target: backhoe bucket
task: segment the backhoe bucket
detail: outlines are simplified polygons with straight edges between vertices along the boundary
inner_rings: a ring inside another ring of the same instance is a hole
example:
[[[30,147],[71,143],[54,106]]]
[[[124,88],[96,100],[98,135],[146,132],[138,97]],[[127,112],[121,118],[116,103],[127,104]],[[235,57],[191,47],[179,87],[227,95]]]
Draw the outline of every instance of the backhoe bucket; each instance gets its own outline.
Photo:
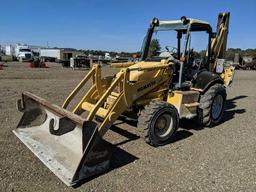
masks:
[[[68,186],[76,184],[80,180],[105,172],[109,168],[110,162],[110,145],[100,137],[97,130],[97,123],[86,121],[81,117],[47,101],[28,92],[22,94],[22,99],[18,100],[17,106],[20,111],[24,113],[17,127],[13,132],[44,164]]]

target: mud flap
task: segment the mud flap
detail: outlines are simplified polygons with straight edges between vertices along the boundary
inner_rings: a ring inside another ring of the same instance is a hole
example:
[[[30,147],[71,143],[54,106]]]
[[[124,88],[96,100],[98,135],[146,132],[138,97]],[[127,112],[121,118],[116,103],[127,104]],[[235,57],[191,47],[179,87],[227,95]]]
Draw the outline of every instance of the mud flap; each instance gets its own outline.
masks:
[[[47,101],[28,92],[22,93],[22,99],[17,101],[17,106],[20,111],[24,113],[17,127],[13,132],[44,164],[68,186],[74,185],[83,179],[105,172],[109,168],[111,155],[111,146],[99,136],[97,129],[97,124],[94,122],[89,122],[81,117]]]

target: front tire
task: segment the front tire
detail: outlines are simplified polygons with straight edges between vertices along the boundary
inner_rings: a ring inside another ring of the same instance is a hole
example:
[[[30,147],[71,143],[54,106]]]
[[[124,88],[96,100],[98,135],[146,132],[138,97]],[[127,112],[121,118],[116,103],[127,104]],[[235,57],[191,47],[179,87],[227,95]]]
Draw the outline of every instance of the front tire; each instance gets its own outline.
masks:
[[[159,146],[164,145],[172,141],[178,128],[179,122],[179,116],[177,111],[175,107],[172,105],[164,101],[155,101],[148,104],[150,105],[145,106],[145,108],[141,113],[138,120],[138,127],[140,130],[140,136],[143,137],[146,142],[147,143],[153,146]]]
[[[199,108],[198,109],[198,123],[204,126],[212,127],[220,123],[223,117],[226,99],[227,93],[226,95],[226,90],[224,86],[220,84],[216,84],[212,86],[202,95],[201,95]]]

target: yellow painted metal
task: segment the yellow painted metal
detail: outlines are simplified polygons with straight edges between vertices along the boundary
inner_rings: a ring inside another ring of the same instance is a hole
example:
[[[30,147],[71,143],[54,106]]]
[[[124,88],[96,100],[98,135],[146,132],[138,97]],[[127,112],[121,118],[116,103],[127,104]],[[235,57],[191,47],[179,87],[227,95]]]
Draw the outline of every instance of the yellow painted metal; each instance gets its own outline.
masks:
[[[222,72],[221,77],[224,81],[225,86],[227,86],[231,84],[234,76],[235,71],[235,67],[234,66],[230,66],[225,68],[223,74]]]
[[[183,96],[182,93],[178,92],[173,92],[169,94],[167,100],[167,102],[175,106],[179,114],[180,114],[181,111],[182,99]]]
[[[92,77],[93,83],[93,84],[91,87],[77,105],[73,110],[72,112],[76,114],[81,114],[84,110],[82,107],[83,102],[85,102],[96,103],[96,102],[101,96],[104,91],[108,88],[111,83],[113,77],[109,77],[101,78],[101,69],[99,65],[97,64],[95,64],[91,70],[82,81],[85,80],[87,81],[82,83],[84,84],[83,85],[90,79],[86,78],[89,76],[89,78]],[[78,92],[82,87],[79,86],[79,89],[74,88],[77,94]],[[76,95],[72,95],[72,100],[73,98]],[[70,101],[66,104],[66,106],[68,105]],[[73,90],[72,94],[74,92]],[[79,85],[81,84],[80,82]]]
[[[89,71],[89,72],[82,80],[69,95],[64,102],[62,106],[62,108],[66,108],[71,101],[80,90],[85,84],[94,73],[96,68],[99,66],[95,65],[94,65],[92,69],[92,70]]]
[[[135,64],[135,62],[127,62],[123,63],[111,63],[110,67],[117,68],[126,68],[131,66]]]
[[[129,81],[124,84],[124,89],[126,104],[127,102],[129,106],[130,105],[132,101],[140,102],[142,100],[151,98],[152,99],[157,98],[162,92],[161,93],[157,92],[160,88],[163,89],[168,87],[171,79],[172,69],[171,71],[170,65],[165,65],[165,67],[161,67],[157,68],[156,67],[154,68],[158,70],[147,71],[150,67],[145,67],[145,71],[143,71],[144,67],[140,67],[140,71],[129,71],[126,75],[128,79],[129,77]],[[151,95],[154,94],[155,92],[155,95]]]
[[[160,72],[161,73],[165,73],[163,72],[165,71],[160,69],[170,69],[169,74],[170,76],[172,72],[170,68],[172,64],[173,63],[168,64],[164,64],[157,62],[145,62],[143,61],[128,68],[130,72],[129,80],[131,81],[135,81],[148,80],[152,77],[153,78],[158,76]]]
[[[83,102],[81,108],[84,110],[91,111],[93,110],[95,105],[92,104],[88,102]],[[96,113],[96,115],[102,117],[103,119],[106,115],[108,110],[101,107],[100,107]]]
[[[153,90],[152,92],[147,93],[147,94],[142,96],[141,98],[134,102],[137,104],[135,105],[144,106],[150,103],[151,101],[156,100],[166,100],[167,98],[167,94],[168,90],[165,85],[160,85],[158,89],[157,87],[157,90]]]
[[[218,27],[217,36],[214,38],[212,38],[211,45],[211,50],[214,54],[215,59],[214,61],[210,63],[209,70],[213,72],[215,70],[217,63],[217,58],[223,58],[227,45],[227,41],[229,24],[229,13],[228,13],[222,12],[224,13],[220,13],[218,19]],[[227,19],[223,20],[222,19],[220,19],[225,17]],[[206,52],[207,57],[208,56],[208,52]]]
[[[98,130],[101,135],[103,135],[116,119],[125,111],[129,110],[132,104],[135,103],[145,104],[151,100],[161,99],[162,100],[167,97],[167,91],[172,75],[172,63],[167,64],[165,59],[160,62],[140,62],[125,68],[122,64],[122,68],[115,76],[103,78],[101,76],[101,70],[99,65],[95,65],[67,98],[63,105],[65,108],[89,79],[92,78],[92,85],[88,91],[78,103],[73,112],[80,115],[85,111],[89,111],[86,121],[92,121],[96,115],[103,118],[103,122],[99,125]]]
[[[101,97],[97,102],[94,107],[90,112],[87,118],[87,121],[92,121],[97,111],[103,104],[107,98],[111,93],[119,82],[120,80],[123,76],[123,74],[121,73],[119,74],[117,74],[117,76],[113,83],[111,85]]]
[[[190,90],[188,91],[174,91],[168,94],[167,102],[175,106],[181,118],[182,117],[190,117],[195,116],[197,111],[196,111],[199,104],[198,101],[199,97],[199,93],[198,91]]]
[[[88,91],[77,105],[73,110],[72,112],[76,114],[81,114],[83,111],[82,106],[83,102],[87,101],[93,103],[94,103],[94,100],[91,98],[93,94],[94,95],[96,92],[96,87],[94,84]]]
[[[201,92],[203,92],[203,89],[202,89],[191,87],[190,90]]]
[[[99,133],[102,137],[105,134],[108,129],[119,116],[127,109],[125,105],[123,105],[125,101],[124,100],[124,93],[120,94],[113,106],[111,107],[106,116],[101,124],[98,129],[99,131]]]

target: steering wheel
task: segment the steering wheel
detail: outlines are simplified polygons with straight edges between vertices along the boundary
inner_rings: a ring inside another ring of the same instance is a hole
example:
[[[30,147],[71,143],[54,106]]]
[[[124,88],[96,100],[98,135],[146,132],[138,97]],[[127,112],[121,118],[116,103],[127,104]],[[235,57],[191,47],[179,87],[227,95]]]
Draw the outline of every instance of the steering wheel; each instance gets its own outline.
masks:
[[[168,52],[172,54],[177,53],[178,49],[176,47],[170,46],[165,46],[165,48]]]
[[[192,64],[192,67],[195,68],[199,69],[201,66],[203,62],[203,59],[196,58],[196,60],[195,58]]]
[[[159,57],[165,57],[165,58],[169,57],[173,57],[173,54],[174,56],[177,52],[177,48],[175,47],[169,46],[165,46],[166,51],[163,50],[159,55]]]

